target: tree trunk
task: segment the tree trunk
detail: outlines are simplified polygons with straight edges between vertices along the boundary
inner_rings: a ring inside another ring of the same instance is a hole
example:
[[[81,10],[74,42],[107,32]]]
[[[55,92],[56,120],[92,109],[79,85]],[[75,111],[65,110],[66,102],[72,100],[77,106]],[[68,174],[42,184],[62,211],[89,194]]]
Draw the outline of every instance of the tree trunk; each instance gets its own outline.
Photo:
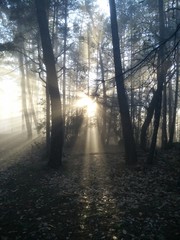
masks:
[[[124,79],[122,69],[119,41],[118,30],[116,11],[115,1],[113,0],[109,0],[110,9],[111,25],[112,36],[113,50],[114,57],[115,73],[115,78],[117,89],[118,100],[120,113],[121,117],[122,127],[124,142],[125,149],[126,159],[127,164],[131,165],[136,163],[137,161],[137,156],[135,143],[133,135],[132,123],[130,118],[128,102],[125,90],[124,83]]]
[[[23,56],[20,52],[19,55],[19,61],[21,76],[21,85],[22,101],[22,112],[26,125],[28,139],[32,138],[32,127],[30,122],[29,115],[27,107],[27,103],[26,88],[25,78],[24,61]]]
[[[157,99],[157,91],[155,91],[153,95],[152,99],[147,110],[147,114],[144,122],[141,129],[141,134],[140,138],[141,144],[142,149],[146,151],[147,149],[147,131],[153,117],[155,107],[156,101],[157,103],[156,97]]]
[[[169,137],[170,135],[172,124],[172,119],[173,113],[172,108],[173,104],[172,106],[173,100],[172,85],[171,79],[169,82],[168,89],[168,123],[169,129],[168,127]]]
[[[166,149],[167,145],[167,97],[166,84],[164,85],[163,98],[163,112],[162,116],[163,114],[162,118],[163,116],[162,123],[162,149]]]
[[[34,105],[32,91],[30,81],[29,70],[27,64],[26,65],[26,73],[27,87],[29,99],[29,103],[30,115],[32,118],[34,122],[34,125],[36,129],[37,133],[39,133],[38,126],[38,121],[37,119],[35,110]],[[27,62],[27,57],[25,54],[25,62]]]
[[[171,146],[172,146],[173,141],[174,137],[175,128],[176,118],[176,114],[178,101],[178,97],[179,83],[179,49],[177,49],[177,55],[176,64],[177,68],[176,77],[176,81],[175,96],[174,104],[173,113],[171,126],[170,131],[170,133],[168,145]]]
[[[88,23],[87,34],[87,44],[88,50],[87,48],[88,53],[88,57],[87,61],[88,67],[88,75],[87,90],[87,94],[89,97],[90,93],[90,73],[91,61],[90,57],[91,57],[90,47],[91,43],[90,34],[90,26]]]
[[[46,0],[38,1],[40,0],[35,0],[36,7],[37,11],[37,18],[39,26],[42,45],[44,63],[46,67],[47,81],[47,85],[51,103],[51,139],[50,148],[49,161],[48,166],[55,168],[59,167],[62,163],[62,158],[64,138],[64,129],[62,113],[62,109],[59,89],[58,84],[57,75],[55,67],[55,61],[49,32],[48,21],[46,13]]]
[[[162,96],[163,88],[163,84],[165,81],[166,74],[165,65],[164,61],[165,61],[164,45],[161,45],[159,49],[158,58],[157,80],[158,81],[157,86],[157,94],[155,107],[154,124],[153,136],[152,137],[150,149],[147,161],[148,164],[152,164],[153,163],[156,145],[160,119],[161,114]],[[165,29],[164,20],[164,7],[163,0],[158,0],[159,16],[159,26],[160,38],[160,42],[161,44],[164,40]]]
[[[48,157],[50,153],[50,130],[51,130],[50,125],[50,100],[49,93],[47,85],[47,82],[46,85],[46,152]]]
[[[67,8],[68,4],[68,0],[65,0],[64,3],[64,46],[63,63],[63,116],[64,122],[65,124],[66,108],[66,56],[67,40],[67,17],[68,13]]]
[[[178,102],[178,98],[179,84],[179,71],[180,59],[179,55],[180,51],[179,49],[179,45],[177,46],[176,59],[176,69],[177,67],[176,74],[176,82],[175,95],[175,99],[173,111],[172,121],[170,131],[170,133],[168,145],[171,146],[172,146],[173,141],[174,137],[175,128],[176,120],[176,114]],[[180,4],[178,0],[176,0],[176,8],[177,6],[176,13],[176,20],[177,26],[180,22],[180,15],[179,10]],[[178,36],[180,36],[180,33],[178,33],[176,41],[177,40],[178,42]]]
[[[101,78],[103,90],[103,110],[102,108],[103,114],[102,112],[103,120],[102,133],[101,135],[103,144],[104,144],[105,146],[107,137],[106,130],[107,132],[106,125],[107,120],[106,113],[107,102],[106,89],[105,83],[104,68],[102,56],[101,50],[99,47],[99,58],[100,64],[101,74]]]

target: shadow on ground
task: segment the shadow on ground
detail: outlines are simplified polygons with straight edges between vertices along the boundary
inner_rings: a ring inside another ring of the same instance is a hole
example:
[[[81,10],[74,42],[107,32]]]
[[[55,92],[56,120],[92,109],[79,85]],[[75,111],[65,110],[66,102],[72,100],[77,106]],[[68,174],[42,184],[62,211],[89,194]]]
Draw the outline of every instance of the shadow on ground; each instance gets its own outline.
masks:
[[[34,148],[30,155],[25,155],[17,162],[9,168],[3,170],[0,174],[0,195],[1,199],[0,232],[1,240],[20,239],[26,240],[49,239],[53,240],[60,239],[83,240],[88,239],[101,240],[99,239],[150,240],[154,239],[161,240],[165,239],[178,240],[180,237],[179,227],[180,221],[180,198],[178,184],[180,166],[178,160],[170,157],[170,153],[163,155],[156,166],[149,169],[145,169],[139,165],[135,168],[131,169],[125,167],[123,160],[119,153],[85,154],[70,154],[66,156],[63,162],[63,166],[59,171],[49,170],[39,154],[39,148]]]

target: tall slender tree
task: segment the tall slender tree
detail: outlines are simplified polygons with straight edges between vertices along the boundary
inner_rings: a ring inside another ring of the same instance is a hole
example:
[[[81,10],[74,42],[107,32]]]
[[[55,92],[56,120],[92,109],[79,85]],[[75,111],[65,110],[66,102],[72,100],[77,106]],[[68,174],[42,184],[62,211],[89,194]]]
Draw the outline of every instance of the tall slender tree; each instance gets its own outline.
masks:
[[[63,115],[64,121],[65,123],[66,107],[66,58],[67,50],[66,52],[67,44],[67,24],[68,8],[68,0],[65,0],[64,3],[64,32],[63,36],[64,40],[64,46],[63,63]]]
[[[135,143],[133,135],[132,123],[130,118],[128,102],[125,88],[124,84],[124,80],[121,60],[120,49],[118,31],[118,26],[117,22],[116,9],[115,0],[109,0],[110,9],[111,27],[112,34],[113,52],[114,56],[115,74],[115,79],[116,83],[118,100],[119,106],[119,111],[120,111],[122,127],[124,142],[126,157],[127,164],[131,165],[136,163],[137,161],[137,156]]]
[[[47,81],[47,85],[51,103],[51,135],[50,152],[49,161],[48,165],[51,167],[56,168],[60,166],[62,162],[62,157],[64,137],[64,131],[62,111],[61,98],[58,86],[58,82],[56,70],[55,65],[55,60],[49,31],[47,14],[46,13],[47,10],[46,5],[46,0],[38,1],[40,0],[35,0],[35,3],[37,11],[37,18],[39,26],[40,33],[42,45],[44,63],[46,67]]]
[[[26,87],[26,81],[24,65],[24,59],[22,54],[20,52],[19,54],[19,60],[21,76],[21,87],[22,97],[21,95],[22,101],[22,112],[23,116],[22,116],[25,121],[26,125],[28,139],[31,139],[32,137],[32,127],[30,121],[27,105]]]
[[[151,164],[153,163],[156,145],[159,126],[161,113],[162,99],[163,85],[165,81],[167,69],[166,71],[165,66],[165,47],[163,43],[165,39],[165,32],[164,13],[164,5],[163,0],[158,0],[159,20],[159,26],[160,44],[161,44],[159,48],[158,57],[157,64],[158,62],[157,71],[157,93],[155,109],[154,118],[154,128],[151,142],[149,154],[147,160],[148,163]]]
[[[175,98],[174,102],[173,111],[172,122],[170,124],[169,143],[168,141],[169,146],[172,146],[173,141],[175,133],[175,129],[177,113],[178,100],[179,84],[179,79],[180,73],[179,69],[180,63],[180,59],[179,55],[180,51],[180,47],[178,44],[176,52],[176,77],[175,90],[175,94],[174,98]],[[176,24],[178,25],[180,22],[180,15],[179,10],[180,4],[178,0],[176,0]],[[177,42],[179,38],[177,37],[176,40]],[[180,34],[179,32],[177,36],[179,36],[180,36]]]

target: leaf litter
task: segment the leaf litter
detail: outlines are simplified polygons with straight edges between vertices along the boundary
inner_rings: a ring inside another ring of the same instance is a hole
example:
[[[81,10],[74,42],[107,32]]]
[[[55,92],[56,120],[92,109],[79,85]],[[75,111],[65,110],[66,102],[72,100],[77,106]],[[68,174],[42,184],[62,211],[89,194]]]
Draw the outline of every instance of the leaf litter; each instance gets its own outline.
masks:
[[[121,156],[117,154],[70,155],[65,157],[62,168],[58,171],[50,170],[44,167],[45,163],[40,158],[38,159],[35,150],[30,157],[24,157],[21,161],[10,167],[1,171],[0,180],[0,195],[1,199],[0,204],[1,211],[0,220],[0,232],[1,240],[36,239],[53,239],[75,239],[82,240],[86,239],[129,240],[176,240],[180,239],[180,185],[179,187],[180,162],[178,153],[170,151],[161,154],[155,165],[151,168],[147,168],[140,164],[134,168],[129,168],[125,166]]]

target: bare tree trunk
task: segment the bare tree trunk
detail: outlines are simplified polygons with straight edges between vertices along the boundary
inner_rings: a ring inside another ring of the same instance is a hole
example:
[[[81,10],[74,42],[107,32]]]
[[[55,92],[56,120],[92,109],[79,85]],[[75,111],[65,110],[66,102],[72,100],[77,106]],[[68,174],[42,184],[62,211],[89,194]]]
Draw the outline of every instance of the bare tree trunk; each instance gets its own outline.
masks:
[[[26,65],[26,73],[27,87],[29,99],[30,107],[30,111],[29,111],[34,122],[35,127],[37,131],[38,134],[39,132],[38,127],[38,123],[35,110],[34,105],[32,93],[30,82],[29,71],[27,64]],[[25,62],[27,62],[27,58],[25,55]]]
[[[167,97],[166,84],[164,85],[163,98],[163,112],[162,116],[163,114],[162,118],[163,116],[162,123],[162,149],[166,149],[167,145]]]
[[[23,56],[20,52],[19,54],[19,60],[21,75],[21,85],[22,101],[22,114],[23,114],[26,125],[28,139],[32,138],[32,127],[30,122],[29,115],[27,107],[27,103],[26,88],[25,78],[24,61]]]
[[[140,144],[140,140],[141,130],[142,116],[141,114],[142,110],[142,106],[139,105],[138,110],[138,121],[137,128],[138,126],[137,130],[137,134],[138,144]],[[142,101],[142,92],[139,87],[138,97],[140,102]]]
[[[107,138],[106,134],[107,136],[106,131],[106,124],[107,120],[106,113],[107,102],[106,89],[105,83],[104,68],[102,56],[101,49],[99,49],[99,58],[100,62],[101,76],[102,80],[101,78],[103,90],[103,111],[102,116],[103,114],[103,120],[102,135],[102,139],[104,146],[106,143],[106,138]]]
[[[57,75],[55,67],[55,61],[49,32],[47,15],[46,14],[46,1],[44,0],[43,1],[35,0],[36,7],[37,11],[37,18],[39,26],[43,52],[44,63],[46,67],[47,81],[47,85],[50,98],[51,102],[51,134],[50,153],[48,166],[55,168],[59,167],[62,163],[62,158],[64,138],[64,129],[62,112],[62,108],[59,89],[58,84]]]
[[[51,131],[50,124],[50,98],[48,88],[46,83],[46,152],[48,157],[50,153],[50,138],[51,140],[50,131]]]
[[[67,17],[68,13],[67,10],[68,4],[68,0],[65,0],[64,3],[64,46],[63,63],[63,116],[64,122],[65,124],[66,108],[66,56],[67,40]]]
[[[156,97],[157,99],[157,91],[155,91],[153,95],[152,99],[147,110],[147,114],[144,122],[141,129],[141,133],[140,140],[142,149],[146,151],[147,149],[147,131],[151,122],[151,121],[153,117],[154,112],[156,101],[157,103]]]
[[[170,79],[168,87],[168,123],[169,129],[168,127],[169,131],[169,136],[170,138],[170,134],[172,125],[172,114],[173,116],[172,108],[173,98],[172,87],[172,83]]]
[[[173,111],[172,121],[170,131],[170,133],[168,145],[171,146],[172,146],[173,141],[174,137],[175,128],[176,120],[176,114],[178,102],[178,98],[179,84],[179,79],[180,73],[179,75],[180,71],[179,72],[180,64],[180,60],[179,53],[180,55],[179,45],[177,46],[176,57],[176,84],[175,95],[175,99]],[[180,4],[178,0],[176,0],[176,8],[177,6],[176,13],[176,23],[179,24],[180,20],[180,15],[179,10]],[[180,37],[180,33],[179,32],[177,38],[177,40],[179,35]]]
[[[130,97],[131,95],[130,100],[131,104],[130,105],[130,114],[133,128],[133,132],[136,132],[134,131],[135,129],[135,112],[134,95],[134,80],[132,74],[130,76],[130,94],[131,92]],[[132,38],[132,26],[133,22],[132,15],[132,9],[130,12],[130,29],[131,27],[130,32],[131,39],[130,48],[130,66],[132,69],[133,64],[132,63],[133,47]],[[130,2],[131,10],[132,8],[132,2]]]
[[[114,57],[115,73],[115,78],[116,82],[118,99],[119,107],[121,118],[122,127],[124,142],[125,149],[126,159],[127,164],[131,165],[136,163],[137,161],[137,156],[135,143],[133,135],[132,123],[130,118],[128,102],[124,85],[124,79],[122,69],[119,41],[118,30],[116,11],[115,1],[113,0],[109,0],[110,9],[111,25],[112,36],[113,50]]]
[[[168,145],[171,146],[173,142],[175,129],[176,118],[177,106],[178,102],[178,98],[179,82],[179,49],[177,49],[177,57],[176,64],[177,68],[176,72],[177,70],[176,75],[176,81],[175,96],[174,106],[173,111],[172,122],[170,130],[170,133]]]
[[[91,58],[90,46],[91,42],[90,35],[90,27],[88,23],[87,34],[87,40],[88,42],[87,43],[88,47],[87,45],[88,49],[88,57],[87,61],[88,67],[88,77],[87,90],[87,94],[89,97],[90,91],[90,73],[91,61],[90,56]]]
[[[157,86],[157,93],[155,109],[154,122],[154,127],[149,154],[147,159],[147,163],[150,164],[152,164],[153,163],[156,145],[160,119],[161,114],[162,96],[163,88],[163,84],[165,81],[166,73],[164,61],[165,57],[164,49],[164,45],[161,45],[159,49],[158,58],[157,80],[158,81]],[[158,0],[159,16],[159,24],[160,38],[160,42],[161,44],[164,40],[165,29],[164,20],[164,7],[163,0]]]

